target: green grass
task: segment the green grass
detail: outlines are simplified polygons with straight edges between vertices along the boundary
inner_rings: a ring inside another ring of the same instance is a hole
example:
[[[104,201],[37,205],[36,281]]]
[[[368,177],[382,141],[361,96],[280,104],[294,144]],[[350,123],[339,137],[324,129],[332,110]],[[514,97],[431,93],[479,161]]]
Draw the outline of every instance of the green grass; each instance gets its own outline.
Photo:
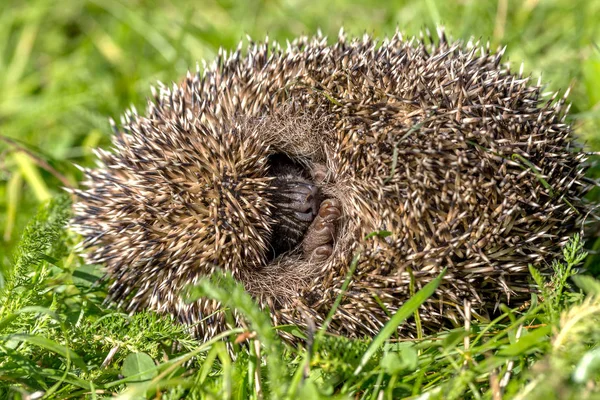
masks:
[[[317,333],[313,352],[284,346],[255,307],[248,305],[242,291],[226,305],[248,316],[263,346],[258,358],[253,343],[228,349],[222,341],[198,343],[167,318],[145,313],[129,317],[103,304],[105,286],[95,283],[101,272],[91,266],[83,266],[73,250],[77,239],[62,227],[69,207],[60,187],[77,185],[82,176],[73,164],[94,166],[93,147],[110,147],[109,117],[116,119],[132,104],[143,110],[149,87],[157,81],[175,82],[200,60],[213,58],[219,47],[232,48],[247,34],[256,39],[268,38],[283,41],[319,29],[334,38],[342,25],[349,34],[373,33],[378,36],[393,34],[397,26],[409,35],[442,23],[451,37],[467,40],[471,37],[489,40],[492,46],[508,45],[506,59],[537,77],[541,75],[549,91],[571,89],[571,121],[590,150],[600,150],[600,2],[591,0],[459,1],[328,1],[176,1],[64,0],[59,3],[49,0],[3,0],[0,9],[0,259],[0,398],[27,398],[33,392],[51,398],[102,398],[118,395],[129,399],[162,395],[162,399],[191,398],[255,398],[259,387],[265,397],[315,398],[329,396],[368,399],[408,397],[435,398],[492,398],[499,393],[516,398],[581,398],[598,396],[600,354],[596,347],[600,333],[600,284],[590,278],[576,278],[577,285],[589,293],[587,299],[575,288],[566,287],[581,252],[575,239],[563,260],[555,260],[556,275],[548,282],[532,271],[542,289],[543,303],[534,297],[530,305],[522,310],[504,310],[504,316],[488,325],[476,324],[415,341],[373,340],[352,341]],[[214,283],[204,282],[203,293],[218,298],[222,294]],[[587,256],[585,267],[599,273],[598,257]],[[600,176],[600,169],[594,165],[589,175]],[[598,202],[600,193],[593,192],[589,200]],[[588,248],[600,248],[600,243],[589,243]]]

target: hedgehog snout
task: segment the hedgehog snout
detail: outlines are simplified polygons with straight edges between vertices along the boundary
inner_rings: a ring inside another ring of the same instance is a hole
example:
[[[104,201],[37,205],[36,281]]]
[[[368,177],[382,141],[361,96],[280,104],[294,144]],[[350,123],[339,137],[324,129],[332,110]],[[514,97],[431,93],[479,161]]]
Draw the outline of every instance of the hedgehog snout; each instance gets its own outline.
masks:
[[[276,177],[275,184],[275,194],[272,200],[273,206],[273,219],[274,221],[271,239],[271,246],[273,250],[272,257],[275,258],[280,255],[295,249],[301,242],[307,230],[317,214],[320,205],[319,192],[318,187],[300,175],[290,174]]]
[[[318,212],[320,204],[319,193],[319,188],[314,184],[306,182],[300,182],[302,183],[297,183],[287,191],[288,197],[292,202],[287,206],[294,211],[294,216],[299,220],[306,222],[312,222]]]

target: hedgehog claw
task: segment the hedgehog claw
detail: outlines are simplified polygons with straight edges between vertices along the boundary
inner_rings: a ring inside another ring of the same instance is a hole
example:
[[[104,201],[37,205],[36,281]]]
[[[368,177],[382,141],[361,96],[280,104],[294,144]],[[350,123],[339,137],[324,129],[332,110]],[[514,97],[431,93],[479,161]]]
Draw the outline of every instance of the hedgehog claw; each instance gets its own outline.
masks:
[[[334,199],[327,199],[321,204],[318,215],[320,217],[327,222],[335,222],[340,218],[341,214],[340,204],[338,200]]]
[[[311,261],[316,262],[324,261],[332,255],[333,251],[333,244],[336,233],[336,229],[335,224],[341,216],[341,205],[338,199],[327,199],[321,203],[318,214],[309,228],[302,244],[305,258]]]
[[[327,259],[332,255],[333,251],[333,247],[330,245],[324,245],[317,247],[313,252],[311,257],[310,260],[314,262],[321,262],[326,260]]]

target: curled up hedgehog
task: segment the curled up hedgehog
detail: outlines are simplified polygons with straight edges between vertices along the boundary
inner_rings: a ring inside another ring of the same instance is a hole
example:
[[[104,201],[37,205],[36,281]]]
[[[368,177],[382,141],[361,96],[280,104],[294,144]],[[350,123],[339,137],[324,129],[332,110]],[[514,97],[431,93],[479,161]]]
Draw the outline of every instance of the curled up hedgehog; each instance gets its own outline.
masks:
[[[437,292],[420,309],[422,326],[429,332],[449,323],[460,323],[464,299],[470,300],[472,312],[486,318],[501,301],[516,306],[531,297],[530,263],[546,271],[572,233],[579,231],[591,206],[581,199],[594,184],[584,177],[587,155],[575,146],[570,126],[565,122],[564,98],[543,99],[540,86],[501,63],[503,50],[495,53],[477,43],[449,42],[440,30],[438,39],[405,39],[399,34],[380,43],[368,36],[349,40],[342,33],[333,45],[321,36],[295,39],[285,50],[276,44],[250,44],[248,51],[221,52],[213,64],[170,88],[160,85],[142,116],[130,110],[115,129],[112,151],[98,151],[101,166],[86,171],[85,190],[78,190],[73,225],[83,237],[89,263],[104,264],[111,280],[110,297],[131,312],[141,308],[170,313],[194,327],[198,337],[207,339],[228,326],[218,304],[204,299],[188,305],[180,297],[181,290],[219,268],[230,272],[263,307],[268,306],[274,324],[306,325],[307,317],[321,325],[339,293],[354,256],[359,253],[357,267],[328,330],[349,337],[373,336],[410,296],[409,286],[420,288],[449,268]],[[409,324],[399,327],[401,335],[410,336],[415,328]]]

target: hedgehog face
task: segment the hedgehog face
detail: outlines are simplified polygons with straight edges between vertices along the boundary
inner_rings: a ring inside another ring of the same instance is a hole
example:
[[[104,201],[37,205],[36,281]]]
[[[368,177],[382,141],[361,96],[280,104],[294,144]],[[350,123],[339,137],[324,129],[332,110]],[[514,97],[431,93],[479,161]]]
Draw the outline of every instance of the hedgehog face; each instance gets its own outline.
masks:
[[[294,249],[300,244],[308,228],[317,214],[320,206],[320,195],[318,187],[303,176],[302,170],[294,165],[290,161],[277,157],[273,164],[272,171],[275,176],[273,183],[275,189],[273,197],[273,227],[271,243],[272,250],[271,259]]]

